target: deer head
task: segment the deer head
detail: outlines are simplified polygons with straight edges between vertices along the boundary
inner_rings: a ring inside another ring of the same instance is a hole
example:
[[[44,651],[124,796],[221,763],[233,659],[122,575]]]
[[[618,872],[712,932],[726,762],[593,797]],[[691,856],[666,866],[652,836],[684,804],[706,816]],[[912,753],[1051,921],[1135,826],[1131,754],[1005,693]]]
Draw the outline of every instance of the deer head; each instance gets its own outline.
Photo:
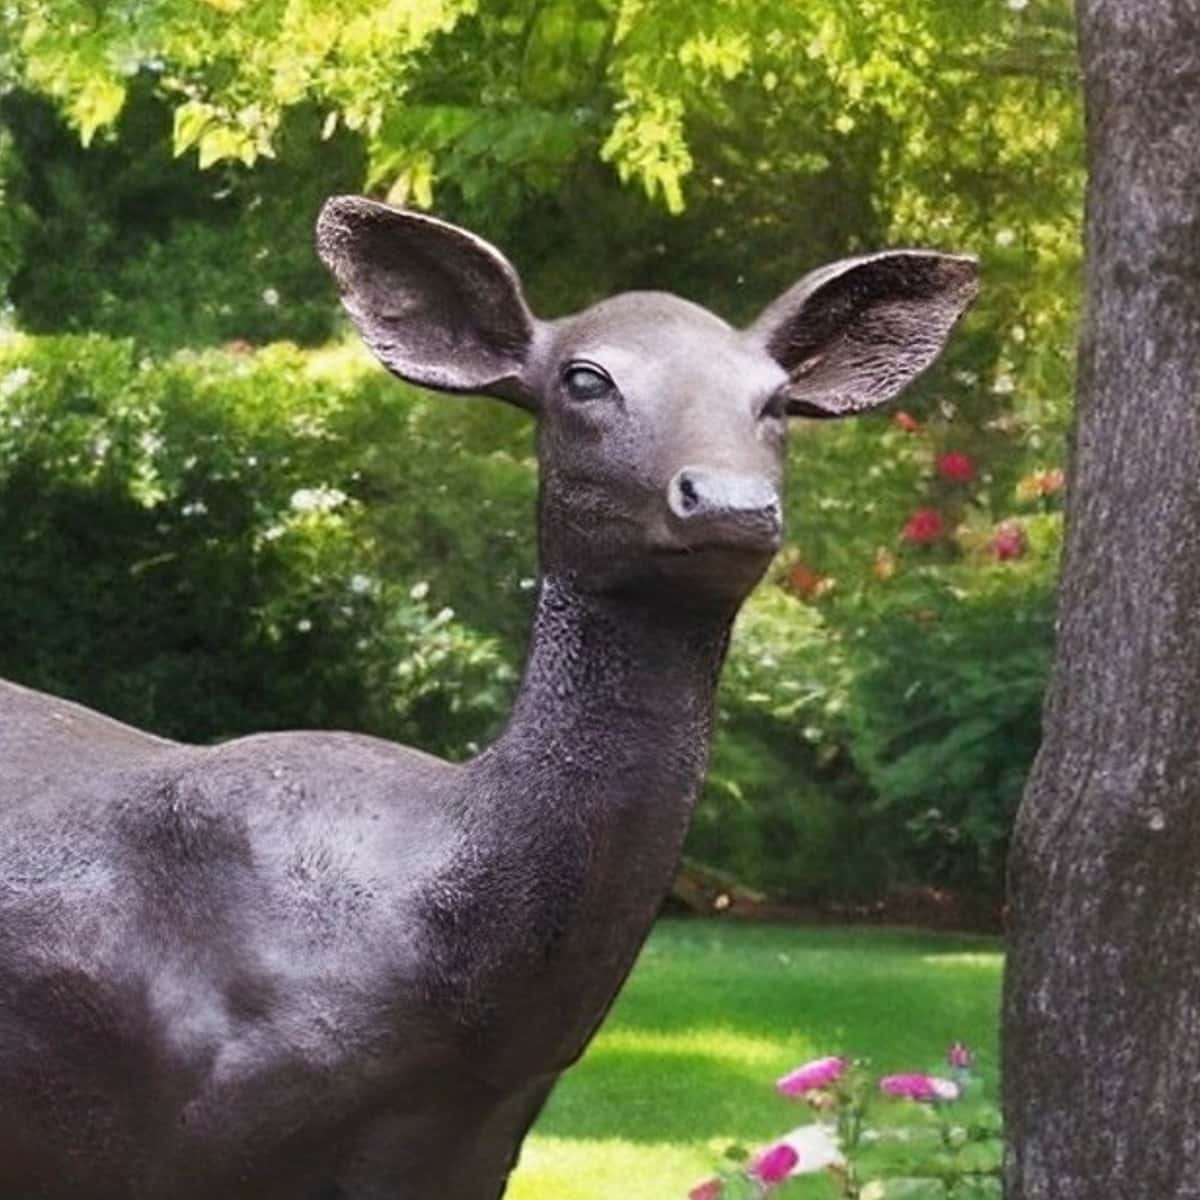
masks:
[[[318,224],[318,252],[337,280],[346,307],[367,344],[388,369],[410,382],[443,391],[489,394],[529,410],[539,419],[540,547],[543,573],[567,576],[584,591],[633,594],[655,603],[734,609],[761,575],[781,540],[781,488],[788,417],[830,418],[859,414],[890,400],[935,359],[950,331],[976,293],[977,264],[970,258],[909,249],[840,260],[809,274],[767,307],[749,328],[739,331],[703,308],[669,294],[641,291],[615,296],[574,315],[546,321],[530,313],[514,267],[492,245],[453,224],[358,197],[336,197],[326,203]]]

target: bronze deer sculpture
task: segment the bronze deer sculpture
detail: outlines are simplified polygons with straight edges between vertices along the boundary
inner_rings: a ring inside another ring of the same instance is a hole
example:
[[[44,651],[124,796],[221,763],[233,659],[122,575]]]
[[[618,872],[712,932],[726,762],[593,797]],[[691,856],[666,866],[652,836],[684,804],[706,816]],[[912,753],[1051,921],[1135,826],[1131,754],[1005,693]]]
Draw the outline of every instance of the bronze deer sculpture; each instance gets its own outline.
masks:
[[[539,587],[528,662],[510,719],[495,743],[461,766],[365,735],[319,732],[268,734],[203,748],[166,741],[47,695],[0,683],[0,1199],[10,1200],[497,1200],[529,1127],[561,1072],[581,1055],[627,975],[670,883],[705,766],[716,684],[734,615],[779,546],[786,418],[851,416],[889,400],[932,361],[977,288],[973,260],[915,250],[842,260],[803,278],[742,332],[685,300],[658,293],[619,294],[576,315],[543,322],[529,313],[515,271],[494,247],[452,224],[349,196],[325,204],[317,244],[364,339],[389,370],[424,387],[495,396],[533,411],[539,423]]]

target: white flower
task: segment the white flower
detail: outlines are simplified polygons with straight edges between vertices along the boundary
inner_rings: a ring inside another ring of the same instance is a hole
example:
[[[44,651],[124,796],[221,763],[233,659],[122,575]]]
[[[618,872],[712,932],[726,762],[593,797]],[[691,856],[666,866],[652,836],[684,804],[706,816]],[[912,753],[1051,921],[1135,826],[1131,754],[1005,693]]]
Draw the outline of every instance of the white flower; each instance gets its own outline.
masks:
[[[410,598],[416,601],[424,600],[428,595],[430,589],[427,581],[418,581],[410,590]]]
[[[789,1174],[796,1175],[820,1171],[832,1166],[841,1165],[844,1161],[838,1142],[836,1132],[831,1125],[816,1123],[794,1129],[777,1140],[790,1146],[799,1158]]]
[[[372,581],[370,577],[364,574],[354,574],[349,581],[349,588],[351,592],[359,595],[368,593],[372,588]]]
[[[6,399],[14,394],[33,378],[33,372],[27,367],[17,367],[7,373],[0,381],[0,399]]]
[[[1011,394],[1015,389],[1015,382],[1011,374],[1003,373],[997,376],[992,386],[992,390],[995,394],[1004,395]]]
[[[321,485],[314,488],[302,488],[294,492],[290,499],[290,507],[299,512],[325,512],[334,510],[347,500],[346,494],[338,489]]]
[[[309,632],[312,628],[312,621],[307,618],[303,618],[296,622],[296,629],[300,632],[304,633]]]
[[[193,500],[185,503],[181,508],[181,514],[185,516],[198,516],[207,514],[208,511],[206,503],[202,500]]]
[[[1003,247],[1007,247],[1013,244],[1016,239],[1016,235],[1014,231],[1006,228],[997,232],[995,236],[995,241],[998,246]]]
[[[273,307],[279,304],[280,297],[278,291],[272,287],[268,287],[263,292],[261,297],[263,302],[267,305]]]
[[[1020,11],[1025,9],[1028,4],[1028,0],[1007,0],[1007,5],[1010,10],[1015,11]]]

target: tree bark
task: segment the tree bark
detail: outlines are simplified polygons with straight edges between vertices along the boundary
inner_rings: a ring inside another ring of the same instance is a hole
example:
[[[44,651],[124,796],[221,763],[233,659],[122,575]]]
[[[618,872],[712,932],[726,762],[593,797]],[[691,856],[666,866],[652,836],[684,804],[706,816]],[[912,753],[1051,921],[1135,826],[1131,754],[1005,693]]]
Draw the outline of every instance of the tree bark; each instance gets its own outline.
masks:
[[[1088,128],[1085,303],[1055,666],[1047,698],[1044,741],[1024,797],[1010,858],[1011,940],[1004,1004],[1004,1092],[1010,1148],[1006,1183],[1008,1200],[1160,1200],[1200,1196],[1200,0],[1080,0],[1078,12]]]

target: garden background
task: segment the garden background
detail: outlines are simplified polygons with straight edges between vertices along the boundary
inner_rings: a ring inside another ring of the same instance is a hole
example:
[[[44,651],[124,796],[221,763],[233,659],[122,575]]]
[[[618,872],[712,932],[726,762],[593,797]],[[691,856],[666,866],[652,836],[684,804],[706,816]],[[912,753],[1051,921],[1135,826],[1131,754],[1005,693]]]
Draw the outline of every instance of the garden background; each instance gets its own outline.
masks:
[[[68,696],[165,735],[198,741],[284,727],[352,727],[465,757],[503,721],[520,668],[534,577],[532,422],[491,402],[429,396],[386,376],[351,336],[311,244],[314,214],[325,195],[355,190],[428,209],[492,238],[520,268],[535,311],[551,317],[629,287],[674,290],[742,323],[803,272],[832,258],[885,246],[923,245],[979,255],[982,296],[941,363],[887,413],[844,423],[793,423],[785,549],[741,617],[721,689],[720,732],[687,852],[782,901],[865,904],[905,889],[944,889],[993,910],[1000,900],[1009,824],[1038,740],[1040,699],[1049,657],[1078,290],[1083,151],[1070,5],[1064,0],[687,0],[382,0],[7,0],[0,24],[0,675]]]

